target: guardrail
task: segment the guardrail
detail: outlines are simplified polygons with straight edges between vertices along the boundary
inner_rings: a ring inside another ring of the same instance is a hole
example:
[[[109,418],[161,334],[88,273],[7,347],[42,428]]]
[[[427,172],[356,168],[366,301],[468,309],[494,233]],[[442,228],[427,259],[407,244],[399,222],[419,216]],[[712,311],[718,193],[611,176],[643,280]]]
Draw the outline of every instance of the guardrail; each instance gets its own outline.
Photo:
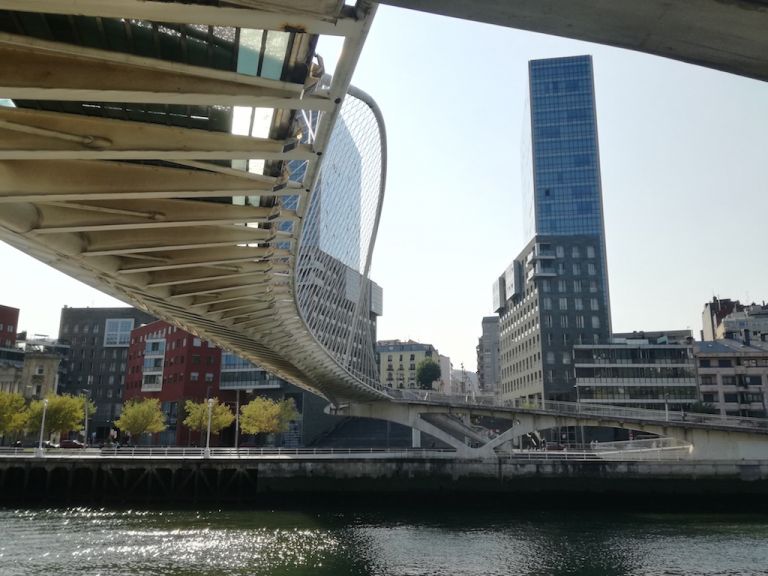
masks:
[[[455,453],[453,449],[394,448],[393,448],[211,448],[209,452],[211,457],[237,458],[242,457],[283,456],[316,456],[333,455],[346,456],[380,454],[384,455],[403,454],[413,457],[437,453]],[[190,447],[140,447],[118,447],[103,448],[99,451],[101,456],[133,457],[203,457],[206,453],[206,448]]]
[[[584,402],[570,402],[543,400],[532,401],[519,399],[502,401],[494,397],[469,394],[458,395],[441,393],[432,391],[404,389],[392,389],[387,392],[391,399],[397,401],[410,401],[457,407],[496,407],[504,409],[516,408],[552,412],[562,415],[601,417],[623,420],[627,419],[662,422],[690,423],[762,430],[768,431],[768,419],[760,418],[753,418],[661,410],[642,409],[596,404]]]

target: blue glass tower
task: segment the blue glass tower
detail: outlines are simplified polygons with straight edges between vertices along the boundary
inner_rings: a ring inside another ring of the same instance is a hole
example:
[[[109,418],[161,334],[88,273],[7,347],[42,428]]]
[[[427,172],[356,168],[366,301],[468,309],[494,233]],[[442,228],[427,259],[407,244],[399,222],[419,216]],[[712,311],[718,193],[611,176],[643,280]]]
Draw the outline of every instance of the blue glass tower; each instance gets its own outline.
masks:
[[[548,235],[593,234],[604,236],[604,230],[596,116],[592,64],[590,55],[533,61],[529,63],[535,223],[535,233]]]

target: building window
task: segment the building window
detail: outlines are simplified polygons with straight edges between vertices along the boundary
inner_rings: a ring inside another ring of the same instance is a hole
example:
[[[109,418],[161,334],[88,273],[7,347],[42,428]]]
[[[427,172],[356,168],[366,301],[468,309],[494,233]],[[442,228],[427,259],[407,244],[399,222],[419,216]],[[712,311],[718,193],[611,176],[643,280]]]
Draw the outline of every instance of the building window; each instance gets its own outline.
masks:
[[[582,289],[582,284],[581,280],[574,280],[573,283],[573,289],[574,293],[581,293]]]
[[[589,258],[594,258],[595,256],[595,248],[592,246],[587,246],[586,249],[586,256]]]
[[[582,315],[577,315],[575,321],[577,329],[578,328],[584,328],[584,316]]]
[[[568,351],[563,351],[562,354],[562,363],[567,365],[571,363],[571,353]]]
[[[209,372],[205,373],[205,381],[206,383],[210,383],[213,382],[214,378],[214,377],[213,373],[207,373]]]
[[[558,292],[563,293],[567,291],[567,282],[564,280],[559,280],[558,283]]]
[[[551,310],[552,306],[551,299],[548,297],[544,297],[542,300],[542,309],[545,310]]]
[[[581,275],[581,265],[578,263],[573,263],[572,268],[572,272],[574,276],[578,276]]]
[[[598,290],[597,286],[597,282],[594,280],[590,280],[589,283],[589,292],[592,293],[596,293]]]
[[[551,328],[553,324],[552,319],[552,315],[548,314],[544,316],[544,321],[545,327],[550,328]]]
[[[567,298],[559,298],[559,310],[564,311],[566,311],[568,308],[567,302]]]
[[[587,264],[587,269],[588,275],[594,276],[596,273],[596,269],[595,264],[591,262]]]
[[[560,318],[560,324],[562,328],[568,328],[568,316],[564,315],[563,314]]]
[[[578,246],[573,246],[572,249],[572,257],[575,258],[580,258],[580,250]]]
[[[551,285],[549,280],[547,279],[542,279],[540,282],[541,291],[545,293],[547,293],[551,291]]]
[[[563,246],[556,246],[555,252],[556,250],[556,256],[559,258],[563,258],[565,253],[564,250]]]
[[[191,358],[191,363],[194,364],[200,364],[200,355],[192,355]]]
[[[599,310],[598,302],[597,298],[591,298],[590,301],[590,310],[595,311]]]
[[[549,364],[554,364],[555,360],[554,353],[553,351],[547,351],[546,356],[546,363]]]
[[[133,329],[134,325],[134,321],[131,317],[127,319],[107,319],[105,323],[104,347],[124,346],[128,346],[130,342],[130,333]]]
[[[193,347],[201,347],[201,339],[196,337],[194,338],[193,339]]]
[[[594,329],[599,329],[600,327],[600,320],[599,316],[593,315],[591,321],[593,330]]]
[[[574,301],[574,309],[578,311],[583,310],[583,300],[580,298],[575,298]]]
[[[190,375],[190,381],[195,382],[199,381],[199,373],[197,372],[191,372]]]

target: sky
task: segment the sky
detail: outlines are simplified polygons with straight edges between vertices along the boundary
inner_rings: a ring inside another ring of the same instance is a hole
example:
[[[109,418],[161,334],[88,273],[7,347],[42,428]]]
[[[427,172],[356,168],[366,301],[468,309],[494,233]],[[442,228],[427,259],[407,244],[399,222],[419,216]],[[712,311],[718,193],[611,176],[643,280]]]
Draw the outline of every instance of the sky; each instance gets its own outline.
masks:
[[[768,300],[768,261],[764,258],[768,233],[768,84],[636,52],[380,6],[352,82],[375,98],[385,117],[388,142],[387,188],[371,276],[384,289],[384,314],[378,322],[379,339],[411,339],[432,344],[458,367],[476,370],[475,350],[483,316],[492,315],[491,285],[524,246],[521,185],[522,143],[528,60],[582,54],[593,55],[612,314],[614,331],[691,329],[698,338],[703,306],[714,295],[750,301]],[[0,303],[21,309],[19,329],[56,336],[62,306],[120,306],[118,302],[0,242]],[[339,46],[323,41],[318,49],[330,63]]]

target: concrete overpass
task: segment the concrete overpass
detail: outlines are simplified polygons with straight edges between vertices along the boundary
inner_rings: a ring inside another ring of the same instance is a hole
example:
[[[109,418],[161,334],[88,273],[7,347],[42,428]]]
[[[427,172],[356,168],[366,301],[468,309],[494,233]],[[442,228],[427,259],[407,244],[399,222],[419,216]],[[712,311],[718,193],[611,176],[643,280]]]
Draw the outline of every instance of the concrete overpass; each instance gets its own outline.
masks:
[[[717,415],[673,413],[658,411],[579,403],[544,401],[506,405],[489,398],[476,400],[470,396],[451,396],[426,392],[405,391],[403,397],[394,401],[355,403],[339,407],[334,413],[350,416],[389,420],[429,435],[454,448],[458,458],[493,458],[503,446],[531,432],[570,427],[619,428],[676,440],[691,447],[689,458],[695,460],[740,460],[745,459],[768,460],[768,419],[725,417]],[[475,422],[482,417],[492,419],[495,430],[491,431]]]
[[[384,0],[380,3],[448,16],[613,46],[643,52],[765,81],[768,76],[768,4],[763,0],[459,0]]]

